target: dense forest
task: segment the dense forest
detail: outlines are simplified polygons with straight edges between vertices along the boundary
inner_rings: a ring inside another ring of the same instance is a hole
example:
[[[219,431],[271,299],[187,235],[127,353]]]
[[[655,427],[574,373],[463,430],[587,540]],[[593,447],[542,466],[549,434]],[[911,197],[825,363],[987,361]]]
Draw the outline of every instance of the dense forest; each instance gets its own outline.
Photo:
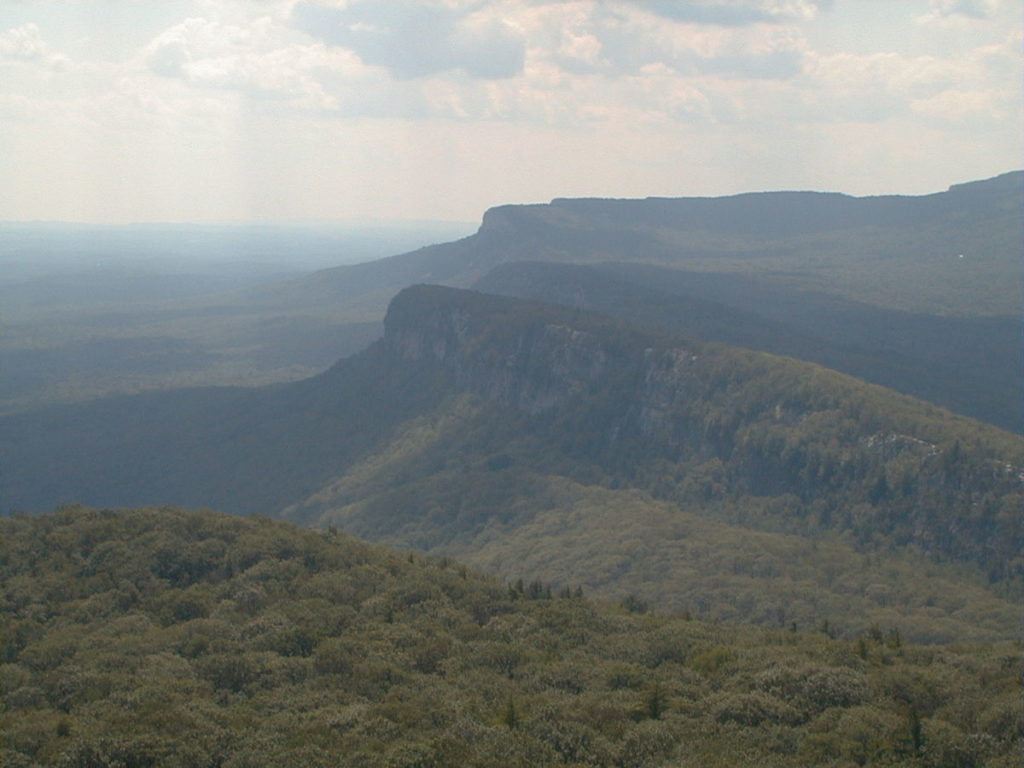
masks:
[[[889,626],[868,625],[850,639],[831,638],[830,628],[762,630],[649,611],[635,596],[615,605],[596,603],[570,586],[554,590],[526,573],[509,583],[482,576],[451,561],[382,549],[331,531],[316,532],[265,519],[165,508],[110,512],[69,506],[53,514],[0,519],[0,639],[2,695],[0,762],[9,768],[122,766],[133,768],[300,766],[422,767],[653,766],[916,766],[932,768],[1010,767],[1020,761],[1019,644],[917,646]]]
[[[392,302],[383,341],[312,380],[258,390],[208,389],[120,398],[2,419],[7,498],[25,510],[40,511],[65,500],[112,507],[165,503],[271,515],[463,561],[512,579],[525,563],[556,588],[572,584],[612,600],[634,595],[653,604],[702,616],[805,629],[826,621],[845,638],[872,622],[897,627],[907,639],[932,642],[1006,640],[1016,633],[1021,574],[1019,516],[1024,445],[1019,437],[810,363],[653,332],[574,309],[440,287],[409,288]]]

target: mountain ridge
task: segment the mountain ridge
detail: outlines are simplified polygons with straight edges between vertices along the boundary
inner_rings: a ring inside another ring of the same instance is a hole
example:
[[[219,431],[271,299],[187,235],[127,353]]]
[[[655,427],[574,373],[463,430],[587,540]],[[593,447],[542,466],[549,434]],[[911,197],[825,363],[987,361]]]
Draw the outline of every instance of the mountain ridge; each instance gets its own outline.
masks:
[[[378,336],[388,302],[402,287],[423,282],[469,287],[486,282],[488,273],[511,262],[532,261],[594,266],[631,265],[629,279],[641,285],[649,281],[640,268],[665,270],[664,288],[702,275],[718,283],[714,300],[744,309],[752,284],[762,295],[744,333],[757,335],[765,318],[778,320],[773,311],[790,304],[804,311],[795,334],[828,332],[827,344],[848,340],[850,328],[864,328],[854,340],[865,360],[856,372],[886,386],[900,383],[890,375],[872,378],[873,356],[888,357],[894,340],[902,357],[944,340],[941,361],[916,378],[907,360],[895,361],[906,386],[899,388],[1016,431],[1022,423],[1016,397],[1005,394],[1019,384],[1017,329],[1020,299],[1019,243],[1024,239],[1024,205],[1020,171],[930,195],[856,198],[835,193],[751,193],[734,197],[604,201],[562,200],[527,206],[497,206],[486,213],[476,234],[377,261],[316,272],[287,282],[192,299],[186,307],[140,303],[89,312],[81,311],[11,328],[0,347],[0,356],[15,372],[0,385],[0,410],[13,413],[54,402],[82,400],[109,392],[220,384],[245,384],[300,379],[329,367],[340,356],[360,350]],[[759,227],[778,227],[804,227],[803,234],[750,235]],[[856,208],[859,225],[851,229],[828,229]],[[931,211],[928,222],[907,219],[906,209]],[[980,405],[972,406],[972,387]]]
[[[591,265],[538,262],[513,262],[497,266],[473,286],[479,291],[561,304],[606,314],[635,324],[696,339],[749,348],[813,362],[919,398],[1012,431],[1021,429],[1021,412],[1016,396],[1020,377],[1012,364],[1019,349],[1019,322],[1014,318],[981,317],[956,319],[881,309],[822,293],[790,289],[749,278],[615,262]]]
[[[686,232],[735,232],[737,226],[747,228],[746,236],[791,236],[813,234],[837,223],[821,217],[819,211],[792,205],[795,194],[802,201],[822,201],[839,216],[839,221],[874,228],[896,225],[912,229],[919,223],[907,214],[922,211],[927,219],[943,221],[951,215],[965,223],[964,217],[1006,215],[1020,219],[1020,199],[1024,193],[1024,171],[1015,171],[989,179],[952,186],[946,191],[922,196],[887,196],[859,197],[827,192],[762,192],[710,198],[656,198],[634,199],[556,198],[549,203],[495,206],[487,210],[476,233],[453,243],[434,245],[365,264],[322,270],[309,279],[333,284],[342,299],[359,290],[395,292],[410,284],[425,282],[467,287],[490,268],[509,261],[537,259],[578,261],[615,260],[606,256],[620,247],[636,253],[638,242],[652,253],[642,260],[665,260],[676,250],[684,256],[711,245],[710,252],[722,252],[722,244],[707,244],[698,239],[691,245],[661,239],[657,231],[643,231],[653,223]],[[782,229],[786,220],[812,227],[808,230]],[[601,233],[577,231],[583,222]],[[756,243],[742,242],[738,251],[749,251]],[[614,232],[625,221],[631,222],[626,232]],[[900,210],[882,215],[890,204],[898,205]],[[848,210],[863,208],[854,215]]]
[[[864,580],[879,556],[901,575],[902,631],[921,639],[1005,637],[1005,590],[1013,590],[1022,566],[1016,547],[1024,441],[1014,435],[812,364],[654,332],[581,310],[439,286],[415,286],[394,297],[383,340],[310,380],[255,390],[211,389],[126,397],[1,419],[4,506],[41,509],[64,500],[99,506],[136,506],[154,501],[287,517],[302,524],[337,527],[374,540],[467,558],[502,570],[540,555],[542,547],[519,551],[542,531],[563,532],[546,541],[563,555],[530,566],[555,583],[581,583],[613,593],[628,586],[668,606],[716,605],[719,616],[771,622],[789,614],[807,622],[827,602],[829,618],[846,631],[880,610],[892,624],[890,595]],[[843,580],[809,587],[804,573],[785,596],[772,593],[772,574],[792,571],[786,558],[797,557],[826,569],[825,552],[843,565]],[[943,604],[944,630],[918,612],[956,573],[963,583],[957,594],[977,589],[972,606],[988,606],[988,619],[967,618],[964,605]],[[750,579],[773,596],[767,605],[746,602],[735,589],[752,590]],[[680,551],[710,569],[679,581]],[[608,509],[629,510],[630,528],[612,526]],[[729,577],[718,572],[729,549],[735,553]],[[710,536],[703,551],[686,542]],[[641,572],[657,561],[661,576]],[[819,541],[821,555],[804,546]],[[843,583],[859,584],[847,597]]]

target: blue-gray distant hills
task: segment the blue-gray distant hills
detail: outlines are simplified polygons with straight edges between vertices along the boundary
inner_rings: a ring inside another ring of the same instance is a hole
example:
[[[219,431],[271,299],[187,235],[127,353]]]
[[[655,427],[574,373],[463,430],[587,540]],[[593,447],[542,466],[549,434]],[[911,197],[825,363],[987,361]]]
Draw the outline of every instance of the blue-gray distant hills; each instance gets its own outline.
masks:
[[[709,272],[742,273],[805,288],[814,288],[900,310],[962,316],[1015,314],[1019,303],[1019,244],[1024,225],[1024,170],[958,186],[932,195],[860,197],[821,192],[766,192],[714,198],[557,199],[548,204],[499,206],[486,211],[479,231],[468,238],[377,261],[318,272],[301,284],[303,289],[337,290],[339,296],[355,296],[376,290],[391,295],[405,285],[426,282],[470,285],[496,265],[521,260],[579,263],[636,262]]]
[[[704,340],[719,341],[814,361],[1017,432],[1022,428],[1019,355],[1020,243],[1024,240],[1022,172],[1014,172],[929,195],[861,197],[819,192],[763,192],[716,198],[558,199],[548,204],[499,206],[486,212],[479,230],[469,237],[362,264],[332,268],[277,282],[267,280],[267,267],[300,264],[308,242],[282,243],[283,235],[253,246],[253,274],[229,292],[226,283],[145,272],[74,275],[3,287],[6,325],[0,344],[0,414],[109,393],[213,384],[253,384],[301,379],[320,371],[378,338],[386,305],[401,288],[420,283],[434,283],[574,305]],[[27,320],[19,317],[19,305],[47,296]],[[231,268],[237,277],[247,258],[239,251]],[[73,303],[84,288],[89,302]],[[317,243],[316,259],[324,259],[323,243]]]
[[[766,192],[728,197],[630,200],[556,199],[549,204],[500,206],[486,212],[479,232],[468,238],[369,263],[322,271],[282,288],[269,289],[258,299],[272,305],[333,303],[376,312],[401,288],[415,283],[436,283],[570,304],[708,340],[716,340],[815,361],[1017,432],[1022,428],[1019,317],[1021,289],[1020,247],[1024,239],[1024,172],[1017,171],[931,195],[862,197],[816,192]]]

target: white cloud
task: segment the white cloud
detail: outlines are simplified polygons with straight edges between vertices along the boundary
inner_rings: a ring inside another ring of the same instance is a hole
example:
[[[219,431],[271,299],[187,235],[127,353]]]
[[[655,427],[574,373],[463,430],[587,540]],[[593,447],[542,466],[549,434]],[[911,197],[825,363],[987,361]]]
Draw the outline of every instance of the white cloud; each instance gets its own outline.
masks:
[[[291,40],[291,31],[269,17],[262,17],[247,25],[226,24],[203,18],[191,18],[165,31],[147,45],[143,55],[145,63],[153,73],[170,78],[176,78],[191,86],[232,90],[254,99],[279,99],[292,100],[306,108],[329,110],[339,107],[337,101],[328,91],[326,84],[348,80],[364,84],[373,77],[354,55],[343,50],[331,50],[319,43],[297,43]]]
[[[821,8],[831,5],[830,0],[690,0],[683,2],[676,0],[625,0],[637,7],[654,14],[678,21],[719,25],[729,27],[745,26],[761,23],[778,23],[810,20],[816,16]]]
[[[15,16],[0,37],[0,198],[7,216],[61,217],[129,217],[220,218],[391,213],[472,218],[487,204],[574,194],[709,194],[779,186],[830,187],[852,191],[908,191],[911,177],[919,185],[991,175],[1019,163],[1022,61],[1020,21],[1005,2],[971,5],[921,0],[898,19],[854,0],[833,4],[803,0],[698,0],[674,2],[615,0],[188,0],[189,14],[154,13],[150,3],[104,0],[118,15],[117,30],[140,30],[113,51],[97,42],[90,57],[89,40],[110,42],[111,31],[83,28],[80,36],[54,24],[67,5],[44,2],[48,14]],[[856,35],[821,35],[838,19],[863,25]],[[916,44],[903,46],[892,25],[903,25]],[[925,11],[940,19],[932,27],[913,23]],[[55,48],[75,52],[72,66]]]
[[[930,7],[930,12],[924,19],[939,20],[954,17],[963,17],[971,19],[984,19],[989,18],[999,5],[998,0],[931,0]]]
[[[1020,22],[1020,10],[1017,0],[930,0],[929,11],[917,17],[917,23],[939,29],[944,28],[958,30],[981,27],[987,24],[998,23],[1007,17],[1012,25]]]
[[[0,56],[7,58],[26,60],[36,60],[45,58],[48,48],[41,38],[38,26],[34,24],[27,24],[7,31],[7,32],[0,36]]]
[[[426,1],[411,3],[394,0],[358,0],[339,6],[309,1],[297,3],[292,12],[295,26],[318,40],[354,51],[367,64],[383,67],[398,78],[418,78],[456,70],[472,77],[487,79],[514,77],[522,71],[525,46],[519,31],[484,3],[464,4]]]
[[[930,118],[935,118],[952,123],[965,123],[979,118],[985,120],[995,117],[1008,118],[1007,106],[1000,93],[993,91],[969,91],[954,89],[948,89],[928,98],[912,101],[910,107],[913,112]]]
[[[1008,114],[1016,112],[1021,102],[1019,83],[1024,70],[1020,54],[1020,35],[1017,31],[1000,43],[960,51],[943,58],[935,56],[908,56],[893,52],[858,55],[845,53],[826,55],[810,53],[807,60],[807,83],[802,83],[802,100],[808,109],[806,119],[874,122],[912,113],[924,116],[967,117],[977,118],[985,112],[990,121],[1005,120]]]
[[[38,65],[42,65],[51,70],[59,71],[67,69],[71,64],[71,60],[67,56],[53,51],[47,43],[42,39],[39,28],[36,24],[29,23],[11,29],[0,35],[0,62],[4,61]]]
[[[488,4],[429,6],[429,20],[444,31],[439,40],[463,40],[461,46],[434,59],[436,40],[390,68],[376,62],[363,46],[357,52],[338,42],[353,30],[338,35],[320,23],[312,33],[316,41],[300,37],[276,18],[260,17],[247,25],[193,17],[166,30],[146,45],[143,60],[150,72],[198,88],[230,90],[253,100],[277,99],[338,116],[402,117],[412,119],[436,116],[462,120],[514,120],[566,126],[597,121],[637,119],[647,122],[727,119],[722,114],[735,116],[734,95],[715,97],[721,78],[764,80],[790,78],[801,72],[807,43],[794,28],[778,25],[732,28],[670,22],[628,5],[611,8],[592,2],[570,2],[535,6],[523,3],[496,2]],[[311,22],[306,13],[337,23],[342,19],[359,34],[372,33],[393,39],[400,7],[385,6],[372,17],[362,5],[343,7],[298,3],[293,21],[305,30]],[[469,63],[468,54],[478,42],[504,36],[508,32],[523,47],[513,68],[521,70],[515,77],[491,77],[501,73],[498,64],[486,71]],[[412,60],[421,70],[418,77],[410,77]]]
[[[803,37],[793,25],[711,25],[695,22],[692,18],[670,19],[655,13],[654,6],[629,2],[609,3],[572,2],[542,6],[516,16],[516,22],[529,40],[529,58],[545,58],[571,73],[585,74],[598,72],[608,75],[636,75],[653,66],[663,65],[683,76],[722,75],[763,79],[792,77],[800,71],[802,51],[807,47]]]

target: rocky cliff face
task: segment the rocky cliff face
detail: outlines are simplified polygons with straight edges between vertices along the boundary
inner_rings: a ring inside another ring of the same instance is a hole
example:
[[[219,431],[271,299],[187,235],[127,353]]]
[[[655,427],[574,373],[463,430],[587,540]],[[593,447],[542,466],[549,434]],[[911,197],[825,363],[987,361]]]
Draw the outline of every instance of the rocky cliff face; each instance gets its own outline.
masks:
[[[524,416],[522,428],[541,444],[594,467],[613,483],[639,484],[650,492],[688,503],[703,503],[692,477],[714,474],[714,498],[780,499],[787,525],[811,517],[863,537],[880,530],[899,543],[914,543],[926,551],[989,562],[997,540],[1012,540],[1016,516],[1006,511],[1020,498],[1013,469],[980,441],[970,452],[960,447],[981,427],[897,394],[808,363],[741,350],[693,344],[620,325],[577,310],[434,286],[417,286],[395,297],[385,323],[384,352],[413,379],[444,382],[446,392],[472,393],[493,406],[491,418],[508,419],[499,410],[508,408]]]
[[[424,286],[403,293],[394,301],[385,324],[385,343],[393,355],[401,360],[438,366],[459,389],[472,392],[488,401],[535,416],[614,387],[619,404],[613,430],[634,429],[644,435],[674,442],[670,417],[686,396],[686,382],[698,357],[696,350],[675,346],[650,345],[652,340],[638,333],[609,334],[606,327],[588,328],[595,321],[587,315],[581,324],[571,323],[573,313],[515,301],[515,307],[534,311],[509,323],[500,309],[507,300],[492,296],[480,301],[477,295]],[[449,302],[435,302],[444,294]],[[496,318],[493,305],[499,306]]]

